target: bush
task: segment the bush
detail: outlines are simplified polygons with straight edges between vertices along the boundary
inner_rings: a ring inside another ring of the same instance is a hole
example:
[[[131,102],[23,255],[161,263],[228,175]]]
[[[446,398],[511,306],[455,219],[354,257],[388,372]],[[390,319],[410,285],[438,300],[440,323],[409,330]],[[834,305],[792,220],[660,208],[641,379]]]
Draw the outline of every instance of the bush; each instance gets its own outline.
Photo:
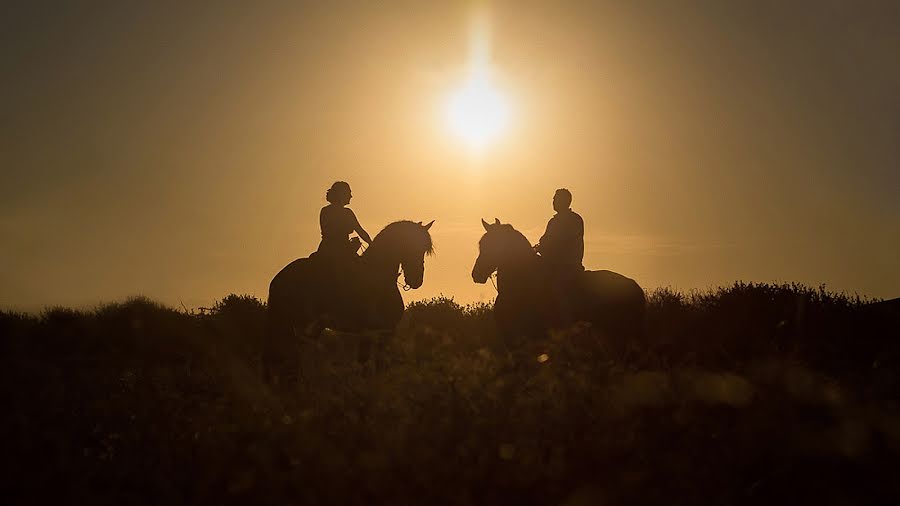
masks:
[[[410,304],[399,327],[370,362],[359,362],[351,347],[373,337],[328,333],[306,362],[315,366],[315,381],[274,393],[259,377],[259,350],[265,326],[265,305],[253,297],[229,294],[204,315],[179,312],[139,297],[86,312],[55,308],[36,316],[0,312],[0,338],[7,353],[0,359],[0,390],[7,412],[0,424],[6,443],[5,491],[41,504],[73,497],[96,503],[313,503],[324,504],[419,503],[630,503],[853,502],[864,487],[868,500],[892,503],[900,497],[891,474],[900,452],[900,412],[895,401],[900,382],[890,357],[898,357],[898,344],[883,326],[866,324],[871,305],[860,299],[801,286],[738,283],[729,287],[685,294],[668,288],[649,293],[645,342],[633,343],[626,354],[616,352],[584,326],[557,331],[514,350],[505,349],[495,331],[490,305],[462,306],[446,296]]]

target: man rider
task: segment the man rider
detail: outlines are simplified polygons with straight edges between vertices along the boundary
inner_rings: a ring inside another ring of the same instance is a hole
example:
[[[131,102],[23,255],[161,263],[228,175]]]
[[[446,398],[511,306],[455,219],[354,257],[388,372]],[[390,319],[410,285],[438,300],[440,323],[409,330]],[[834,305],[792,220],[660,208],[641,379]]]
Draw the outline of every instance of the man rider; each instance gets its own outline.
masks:
[[[572,196],[568,189],[562,188],[556,190],[553,199],[553,208],[557,213],[549,220],[545,232],[538,243],[534,248],[540,255],[545,264],[555,276],[565,278],[571,274],[583,271],[584,240],[584,225],[582,217],[570,209]]]
[[[557,312],[557,317],[564,322],[572,322],[577,312],[576,302],[578,297],[568,296],[573,290],[577,291],[579,275],[585,270],[582,264],[584,251],[584,225],[582,217],[570,209],[572,195],[566,188],[556,189],[553,199],[553,209],[557,212],[549,221],[544,234],[534,248],[541,256],[545,271],[550,277],[548,287],[552,295],[553,306]]]

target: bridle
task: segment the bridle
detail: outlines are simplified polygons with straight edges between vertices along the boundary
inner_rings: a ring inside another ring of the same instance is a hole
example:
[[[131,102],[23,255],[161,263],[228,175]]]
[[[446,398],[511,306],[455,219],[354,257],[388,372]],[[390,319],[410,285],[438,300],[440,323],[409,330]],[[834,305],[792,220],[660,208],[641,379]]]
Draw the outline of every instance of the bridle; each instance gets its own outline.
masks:
[[[402,266],[397,274],[398,281],[396,283],[398,287],[405,291],[409,291],[413,288],[409,284],[405,282],[405,276],[404,279],[404,283],[401,284],[399,280],[400,277],[403,273]],[[364,243],[360,243],[361,250],[360,255],[365,252],[368,248]]]

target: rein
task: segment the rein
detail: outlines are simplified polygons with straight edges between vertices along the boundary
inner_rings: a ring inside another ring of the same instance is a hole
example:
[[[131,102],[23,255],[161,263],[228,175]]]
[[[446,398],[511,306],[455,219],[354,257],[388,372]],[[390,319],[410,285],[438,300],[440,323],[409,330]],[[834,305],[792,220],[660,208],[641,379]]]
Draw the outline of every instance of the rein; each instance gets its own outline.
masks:
[[[398,287],[405,291],[409,291],[412,289],[411,286],[404,282],[402,285],[399,281],[399,278],[402,273],[402,267],[397,274],[398,281],[396,283]],[[369,248],[360,241],[360,246],[361,250],[360,255],[366,251]]]

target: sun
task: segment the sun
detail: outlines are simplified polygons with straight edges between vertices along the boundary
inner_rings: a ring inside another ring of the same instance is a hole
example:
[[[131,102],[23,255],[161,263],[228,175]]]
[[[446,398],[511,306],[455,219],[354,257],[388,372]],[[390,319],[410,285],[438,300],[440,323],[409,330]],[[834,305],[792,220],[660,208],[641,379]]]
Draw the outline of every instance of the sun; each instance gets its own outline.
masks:
[[[446,112],[446,117],[450,130],[472,148],[482,149],[495,139],[508,127],[510,112],[508,103],[504,96],[494,88],[486,75],[477,75],[470,78],[461,88],[451,95],[447,103]]]
[[[469,50],[468,75],[460,87],[447,99],[445,114],[448,128],[474,151],[481,151],[494,141],[508,128],[510,121],[510,107],[506,97],[495,88],[492,82],[495,68],[491,61],[490,51],[491,41],[489,11],[485,4],[477,4],[472,12],[469,42]]]

